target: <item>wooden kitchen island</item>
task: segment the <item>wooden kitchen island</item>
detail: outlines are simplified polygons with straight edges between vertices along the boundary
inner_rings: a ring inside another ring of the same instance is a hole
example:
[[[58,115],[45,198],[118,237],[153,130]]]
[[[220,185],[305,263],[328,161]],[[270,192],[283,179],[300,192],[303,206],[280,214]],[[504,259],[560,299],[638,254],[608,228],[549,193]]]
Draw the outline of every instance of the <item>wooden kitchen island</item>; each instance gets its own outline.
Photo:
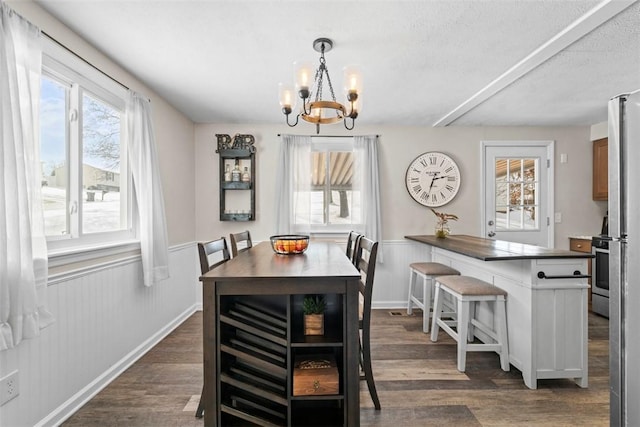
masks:
[[[204,409],[205,426],[259,425],[264,426],[297,426],[312,425],[335,426],[359,426],[359,349],[358,306],[360,274],[337,244],[312,241],[304,255],[279,255],[274,253],[269,242],[262,242],[202,276],[203,291]],[[297,395],[293,388],[294,364],[297,358],[316,358],[335,360],[338,373],[338,393],[314,395],[314,389],[303,395]],[[302,304],[304,296],[309,294],[322,294],[326,301],[324,336],[304,336]]]
[[[412,235],[405,238],[431,246],[431,260],[448,265],[460,271],[462,275],[472,276],[496,285],[507,292],[507,322],[510,363],[521,371],[527,387],[536,389],[538,379],[574,378],[580,387],[588,387],[588,350],[587,293],[588,287],[587,260],[594,255],[578,252],[545,248],[524,244],[493,240],[464,235],[451,235],[444,239],[425,235]],[[493,325],[493,314],[488,305],[484,303],[479,308],[479,316],[483,322]],[[491,340],[488,336],[476,335],[483,341]]]

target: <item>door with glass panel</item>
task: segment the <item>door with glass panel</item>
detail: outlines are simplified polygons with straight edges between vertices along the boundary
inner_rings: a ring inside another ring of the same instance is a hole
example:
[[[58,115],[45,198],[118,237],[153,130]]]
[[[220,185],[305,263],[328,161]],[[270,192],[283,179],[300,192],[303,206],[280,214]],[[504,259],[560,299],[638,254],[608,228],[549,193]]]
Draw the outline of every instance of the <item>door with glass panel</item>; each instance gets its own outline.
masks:
[[[483,142],[484,176],[483,236],[493,239],[530,244],[546,247],[553,247],[554,241],[553,222],[551,216],[553,209],[553,141],[499,141],[494,142]]]

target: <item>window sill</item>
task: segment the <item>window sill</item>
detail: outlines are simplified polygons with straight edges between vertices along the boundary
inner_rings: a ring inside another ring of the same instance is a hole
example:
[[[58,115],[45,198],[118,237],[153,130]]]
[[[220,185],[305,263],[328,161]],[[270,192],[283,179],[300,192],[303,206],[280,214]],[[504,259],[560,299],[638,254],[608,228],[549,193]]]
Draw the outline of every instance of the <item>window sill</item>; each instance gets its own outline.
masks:
[[[54,270],[63,269],[65,270],[72,265],[82,264],[87,262],[111,258],[115,256],[121,257],[125,254],[139,254],[140,248],[140,242],[137,240],[126,240],[124,241],[112,242],[87,246],[54,250],[50,250],[48,254],[49,266],[50,273]]]

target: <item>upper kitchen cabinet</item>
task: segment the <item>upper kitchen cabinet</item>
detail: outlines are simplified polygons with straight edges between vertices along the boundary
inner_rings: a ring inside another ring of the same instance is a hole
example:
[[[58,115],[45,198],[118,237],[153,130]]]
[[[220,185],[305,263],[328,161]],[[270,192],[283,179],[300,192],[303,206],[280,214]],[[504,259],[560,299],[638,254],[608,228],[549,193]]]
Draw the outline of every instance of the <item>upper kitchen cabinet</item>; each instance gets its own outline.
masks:
[[[593,200],[600,200],[604,201],[608,200],[608,138],[604,138],[593,141],[593,184],[592,188],[593,196]]]

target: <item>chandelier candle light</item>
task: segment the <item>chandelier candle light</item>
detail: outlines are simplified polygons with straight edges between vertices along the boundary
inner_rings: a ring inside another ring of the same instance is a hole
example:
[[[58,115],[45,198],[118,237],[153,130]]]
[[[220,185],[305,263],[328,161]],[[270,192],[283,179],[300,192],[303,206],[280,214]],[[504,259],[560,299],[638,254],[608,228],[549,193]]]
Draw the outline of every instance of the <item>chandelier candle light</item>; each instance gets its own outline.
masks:
[[[332,49],[333,41],[327,38],[318,38],[313,43],[313,48],[321,54],[318,67],[315,71],[315,76],[311,82],[313,67],[310,63],[294,63],[295,91],[291,85],[280,83],[279,90],[280,104],[285,115],[287,124],[291,127],[297,126],[300,115],[306,121],[315,124],[318,135],[321,124],[331,124],[343,121],[346,130],[352,130],[359,112],[362,106],[361,96],[362,86],[362,78],[358,69],[353,66],[344,67],[344,91],[346,100],[344,104],[337,102],[333,87],[326,64],[324,54]],[[290,123],[289,116],[296,107],[297,99],[295,92],[302,100],[301,112],[296,115],[295,123]],[[325,82],[328,87],[331,99],[323,101],[323,89]],[[349,127],[348,119],[351,119]]]

